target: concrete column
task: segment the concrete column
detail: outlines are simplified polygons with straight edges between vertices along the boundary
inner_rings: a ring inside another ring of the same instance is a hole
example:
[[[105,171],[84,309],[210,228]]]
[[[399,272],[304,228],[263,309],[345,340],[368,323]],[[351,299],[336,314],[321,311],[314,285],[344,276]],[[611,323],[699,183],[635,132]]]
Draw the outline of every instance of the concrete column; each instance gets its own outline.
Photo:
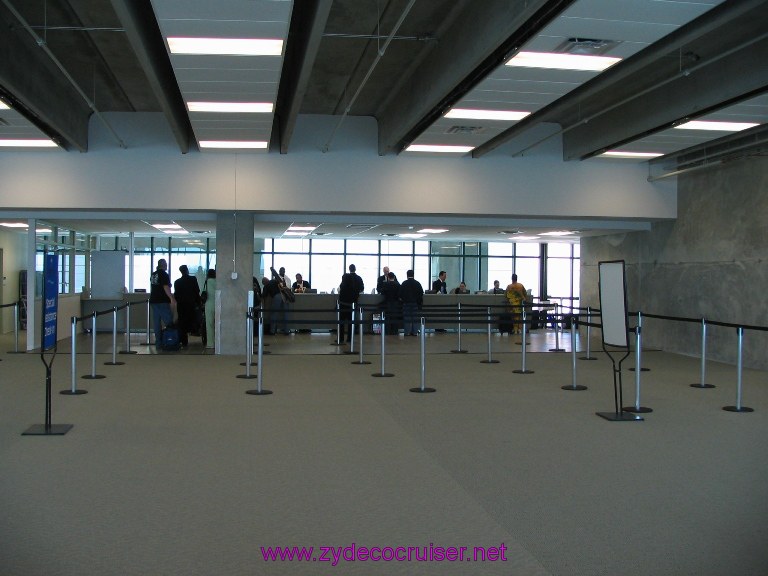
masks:
[[[232,355],[245,354],[245,325],[247,309],[247,294],[252,288],[254,237],[254,222],[253,213],[219,213],[217,217],[216,238],[216,286],[221,295],[220,330],[219,334],[220,348],[215,351],[219,354]]]

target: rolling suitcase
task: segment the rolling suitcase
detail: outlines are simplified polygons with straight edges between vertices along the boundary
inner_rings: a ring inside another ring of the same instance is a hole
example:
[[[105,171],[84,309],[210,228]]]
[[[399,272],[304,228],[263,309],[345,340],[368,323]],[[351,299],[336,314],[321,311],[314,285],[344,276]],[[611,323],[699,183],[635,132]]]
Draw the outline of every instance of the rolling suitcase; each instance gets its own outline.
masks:
[[[164,328],[161,335],[162,345],[162,349],[168,351],[178,351],[181,347],[178,330],[173,324]]]
[[[506,333],[511,334],[513,333],[513,318],[511,313],[501,313],[499,317],[498,328],[500,333],[502,334]]]

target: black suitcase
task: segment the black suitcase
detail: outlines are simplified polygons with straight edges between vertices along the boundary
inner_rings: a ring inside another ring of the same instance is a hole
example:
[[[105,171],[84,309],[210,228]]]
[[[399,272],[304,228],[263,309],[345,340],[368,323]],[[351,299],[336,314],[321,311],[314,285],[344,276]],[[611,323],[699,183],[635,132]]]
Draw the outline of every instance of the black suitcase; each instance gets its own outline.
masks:
[[[161,332],[162,349],[168,351],[178,351],[181,347],[178,330],[175,326],[168,326]]]
[[[503,334],[505,333],[512,334],[514,326],[513,323],[513,317],[511,313],[501,313],[499,317],[498,328],[500,333]]]

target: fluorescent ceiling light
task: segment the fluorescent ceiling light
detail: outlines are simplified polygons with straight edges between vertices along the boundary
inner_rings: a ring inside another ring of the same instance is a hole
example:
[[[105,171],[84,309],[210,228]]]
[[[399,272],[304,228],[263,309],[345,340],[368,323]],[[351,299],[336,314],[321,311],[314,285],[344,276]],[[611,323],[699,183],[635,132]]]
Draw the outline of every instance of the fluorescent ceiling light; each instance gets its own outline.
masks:
[[[455,153],[462,154],[473,150],[473,146],[443,145],[422,145],[412,144],[406,148],[406,152],[423,152],[446,153]]]
[[[539,236],[552,236],[556,237],[561,236],[568,236],[573,235],[576,233],[573,231],[552,231],[550,232],[540,233]]]
[[[310,233],[308,232],[310,231],[294,231],[288,230],[283,233],[283,236],[305,236]]]
[[[202,148],[221,149],[266,149],[269,144],[265,141],[200,141],[198,145]]]
[[[554,69],[591,71],[602,71],[621,60],[620,58],[601,56],[580,55],[560,53],[532,52],[520,52],[505,63],[509,66]]]
[[[318,226],[295,226],[293,225],[288,227],[287,231],[311,231],[315,230]]]
[[[523,241],[538,240],[538,237],[534,236],[529,236],[522,235],[518,236],[510,237],[509,240],[516,241]]]
[[[617,151],[609,151],[599,155],[602,156],[612,158],[640,159],[646,159],[659,157],[663,155],[662,153],[648,152]]]
[[[404,238],[415,239],[422,238],[426,236],[426,234],[412,233],[406,233],[402,234],[399,234],[398,237],[400,238]]]
[[[6,103],[1,100],[0,101],[0,110],[6,110],[11,108],[6,104]]]
[[[170,53],[175,54],[224,55],[276,56],[282,55],[283,39],[265,39],[247,38],[243,39],[231,38],[215,38],[171,37],[167,38]]]
[[[170,224],[152,224],[150,225],[160,230],[178,230],[183,228],[179,225],[174,223]]]
[[[702,130],[736,132],[757,126],[757,123],[722,122],[716,121],[690,121],[673,127],[677,129]]]
[[[0,147],[30,147],[37,148],[46,147],[44,148],[53,147],[57,147],[56,143],[49,139],[2,139],[0,142]]]
[[[453,108],[443,116],[446,118],[463,119],[496,120],[503,121],[518,121],[531,114],[529,112],[505,110],[464,109],[460,108]]]
[[[434,234],[447,232],[450,230],[446,229],[441,229],[425,228],[417,231],[420,233],[429,234]]]
[[[5,227],[12,228],[28,228],[28,224],[24,223],[6,222],[2,222],[0,225]]]
[[[232,113],[272,113],[274,108],[274,104],[267,102],[188,102],[187,107],[190,112],[209,112]]]

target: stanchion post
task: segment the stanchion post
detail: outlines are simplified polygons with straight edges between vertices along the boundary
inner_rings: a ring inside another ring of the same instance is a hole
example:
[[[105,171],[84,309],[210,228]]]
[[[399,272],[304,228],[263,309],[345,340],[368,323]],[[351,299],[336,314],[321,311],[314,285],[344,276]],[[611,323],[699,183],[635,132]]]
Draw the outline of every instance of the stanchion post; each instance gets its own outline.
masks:
[[[71,387],[72,388],[60,391],[60,394],[67,395],[79,395],[86,394],[87,390],[77,388],[76,383],[76,335],[77,317],[73,316],[71,319]]]
[[[14,307],[14,335],[15,343],[14,352],[17,353],[19,352],[19,304],[18,300]]]
[[[638,361],[634,367],[629,368],[630,371],[649,371],[649,369],[642,366],[641,360],[642,354],[642,313],[638,311],[637,316],[637,327],[639,328],[639,332],[636,332],[637,336],[636,341],[636,352]]]
[[[522,360],[521,369],[517,370],[513,370],[513,373],[524,374],[531,374],[535,371],[527,370],[526,365],[526,358],[527,344],[526,340],[527,336],[527,323],[525,307],[522,307],[521,315],[522,321],[522,329],[521,333],[522,337]]]
[[[706,384],[706,352],[707,330],[706,318],[702,318],[701,354],[701,379],[699,383],[694,383],[690,385],[690,387],[707,389],[708,388],[714,388],[715,386],[711,384]]]
[[[425,323],[425,318],[422,316],[420,320],[420,363],[421,383],[420,387],[410,388],[410,391],[416,393],[432,393],[436,391],[436,388],[427,387],[425,386],[426,376],[426,346]]]
[[[351,364],[364,365],[371,364],[371,361],[364,361],[363,343],[363,334],[364,328],[362,319],[364,318],[364,309],[360,306],[359,311],[360,321],[358,331],[359,329],[359,360],[351,362]],[[381,331],[384,332],[384,326],[382,320]],[[372,316],[372,323],[373,321],[373,314]]]
[[[125,326],[126,340],[126,349],[119,352],[121,354],[136,354],[136,352],[131,350],[131,320],[130,322],[131,314],[131,302],[127,300],[126,305],[126,322]]]
[[[342,344],[340,338],[341,319],[340,318],[340,304],[337,298],[335,305],[336,317],[336,337],[334,341],[330,342],[330,345],[339,346]]]
[[[96,374],[96,323],[97,313],[93,311],[92,316],[92,326],[91,331],[92,349],[91,354],[92,358],[91,363],[92,367],[91,374],[82,376],[83,379],[102,379],[106,377],[104,375]]]
[[[124,362],[118,362],[117,359],[117,308],[116,305],[113,309],[112,339],[112,361],[103,363],[106,365],[124,365]]]
[[[380,346],[381,364],[381,369],[380,373],[373,373],[372,376],[375,377],[392,377],[395,375],[392,373],[387,373],[385,370],[385,327],[386,323],[385,318],[385,314],[382,310],[381,316],[382,328],[380,336],[381,338]]]
[[[587,306],[587,319],[586,342],[586,356],[579,358],[582,360],[597,360],[597,358],[591,356],[591,307]]]
[[[488,356],[487,360],[481,360],[480,363],[493,364],[500,362],[492,359],[492,324],[491,309],[489,306],[487,309],[487,340]]]
[[[257,378],[251,374],[251,369],[253,357],[253,308],[251,308],[246,316],[246,336],[245,340],[246,346],[246,358],[244,363],[240,364],[246,366],[246,374],[237,375],[237,378],[248,379]]]
[[[753,409],[742,405],[742,363],[743,341],[743,327],[739,326],[737,329],[737,394],[736,405],[723,407],[723,410],[733,412],[753,412]]]
[[[146,323],[146,346],[150,346],[151,342],[150,333],[150,306],[149,299],[147,299],[146,304],[147,304]]]
[[[458,348],[454,350],[451,350],[451,353],[466,353],[469,351],[462,349],[461,335],[462,331],[461,324],[462,326],[461,317],[461,302],[457,302],[458,316]]]
[[[559,336],[562,329],[563,328],[562,323],[563,318],[562,309],[562,304],[555,303],[555,315],[554,315],[556,324],[555,325],[555,340],[556,338],[555,348],[550,348],[549,351],[558,352],[564,352],[565,350],[560,347],[560,340]]]
[[[642,369],[640,368],[641,360],[641,346],[642,336],[641,338],[642,327],[638,324],[635,328],[636,340],[635,371],[635,382],[636,386],[635,405],[621,408],[626,412],[639,413],[648,413],[654,411],[650,408],[641,406],[640,403],[641,381],[641,376],[640,376]]]
[[[246,394],[259,396],[272,394],[272,390],[262,389],[263,373],[262,369],[263,365],[263,312],[260,309],[258,321],[258,331],[257,376],[257,389],[246,391]]]
[[[577,383],[577,376],[576,347],[572,344],[571,350],[572,360],[572,385],[570,386],[565,385],[560,388],[564,390],[575,391],[587,390],[587,386],[579,385]],[[576,323],[572,321],[571,328],[571,340],[574,344],[576,337]]]

